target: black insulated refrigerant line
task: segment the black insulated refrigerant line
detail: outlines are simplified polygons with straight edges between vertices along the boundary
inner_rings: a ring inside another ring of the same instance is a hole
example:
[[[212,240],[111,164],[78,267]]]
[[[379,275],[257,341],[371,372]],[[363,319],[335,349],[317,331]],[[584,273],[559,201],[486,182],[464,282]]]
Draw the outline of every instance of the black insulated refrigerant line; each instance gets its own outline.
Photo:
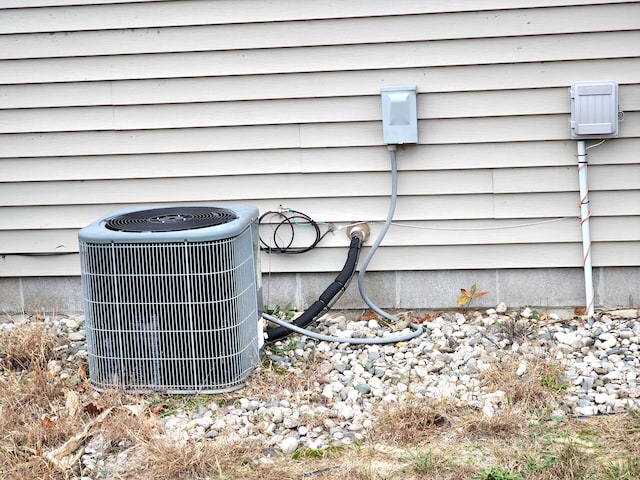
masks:
[[[333,282],[324,291],[317,300],[296,319],[294,320],[293,325],[304,328],[320,316],[330,309],[333,304],[344,292],[355,274],[360,253],[364,238],[362,232],[358,230],[354,230],[351,234],[351,241],[346,261],[342,269]],[[280,326],[266,330],[266,341],[271,342],[276,341],[293,333],[290,328]]]

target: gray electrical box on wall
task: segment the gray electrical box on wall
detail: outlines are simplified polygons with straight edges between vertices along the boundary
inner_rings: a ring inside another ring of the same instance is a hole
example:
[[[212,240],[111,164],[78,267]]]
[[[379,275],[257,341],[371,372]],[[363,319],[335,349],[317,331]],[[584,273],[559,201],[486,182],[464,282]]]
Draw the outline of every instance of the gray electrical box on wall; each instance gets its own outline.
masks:
[[[383,117],[383,135],[385,144],[396,144],[417,143],[418,139],[417,126],[417,104],[416,97],[417,87],[414,85],[405,85],[403,86],[394,86],[381,88],[382,111]]]
[[[570,90],[571,104],[571,118],[570,122],[571,138],[578,139],[590,139],[613,138],[618,136],[618,84],[613,81],[602,81],[598,82],[577,82],[572,85]]]

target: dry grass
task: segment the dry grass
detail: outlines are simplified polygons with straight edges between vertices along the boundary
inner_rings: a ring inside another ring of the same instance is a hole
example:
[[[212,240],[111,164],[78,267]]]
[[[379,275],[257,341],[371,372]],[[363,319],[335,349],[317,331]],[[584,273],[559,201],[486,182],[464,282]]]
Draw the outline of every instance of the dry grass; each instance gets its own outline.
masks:
[[[256,449],[256,445],[237,443],[218,442],[174,443],[157,438],[147,442],[141,442],[133,454],[135,467],[124,478],[147,480],[172,480],[182,478],[193,480],[217,478],[227,478],[231,475],[235,478],[239,478],[250,473],[250,459]]]
[[[526,419],[524,422],[522,413],[517,412],[512,409],[507,409],[496,414],[489,416],[484,415],[480,412],[468,414],[459,419],[460,430],[468,437],[478,441],[487,439],[496,440],[510,440],[520,438],[525,434],[527,430]]]
[[[49,361],[56,357],[56,347],[60,346],[62,340],[51,334],[42,324],[23,324],[17,326],[9,332],[5,332],[0,338],[0,360],[3,368],[12,371],[24,371],[28,370],[39,371],[45,370]]]
[[[437,430],[450,427],[453,417],[457,416],[457,409],[451,402],[441,401],[433,403],[415,398],[381,410],[378,419],[378,426],[374,428],[373,440],[394,445],[409,445],[420,444],[432,437]]]
[[[528,358],[522,357],[518,359],[504,356],[500,363],[492,364],[489,369],[480,372],[480,385],[488,393],[500,391],[506,394],[507,406],[529,411],[545,408],[553,401],[556,395],[564,391],[568,386],[563,376],[564,369],[559,365],[545,358],[535,356]],[[521,375],[517,375],[520,368],[526,369]]]

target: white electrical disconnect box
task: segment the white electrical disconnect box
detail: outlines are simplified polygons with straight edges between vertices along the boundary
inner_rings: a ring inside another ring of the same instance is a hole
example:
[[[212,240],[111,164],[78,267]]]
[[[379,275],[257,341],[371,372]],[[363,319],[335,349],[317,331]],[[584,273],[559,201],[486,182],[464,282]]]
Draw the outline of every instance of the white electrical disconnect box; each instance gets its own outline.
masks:
[[[589,139],[612,138],[618,136],[618,86],[616,81],[601,81],[599,82],[577,82],[572,85],[570,90],[571,104],[571,118],[570,122],[571,138],[580,139]]]
[[[387,144],[396,144],[417,143],[418,139],[417,124],[417,103],[416,99],[417,87],[414,85],[406,85],[402,86],[381,87],[382,112],[383,116],[383,130],[384,142]]]

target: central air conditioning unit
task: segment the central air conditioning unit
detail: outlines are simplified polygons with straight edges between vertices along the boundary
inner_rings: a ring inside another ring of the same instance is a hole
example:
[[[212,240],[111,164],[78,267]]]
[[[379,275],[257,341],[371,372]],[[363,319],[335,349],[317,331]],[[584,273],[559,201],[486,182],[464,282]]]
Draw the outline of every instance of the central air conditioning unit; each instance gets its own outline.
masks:
[[[90,381],[95,389],[122,388],[128,392],[199,393],[221,393],[239,389],[258,363],[263,339],[259,327],[262,311],[260,279],[257,208],[238,204],[234,206],[183,206],[119,210],[100,219],[79,231],[81,271]]]

